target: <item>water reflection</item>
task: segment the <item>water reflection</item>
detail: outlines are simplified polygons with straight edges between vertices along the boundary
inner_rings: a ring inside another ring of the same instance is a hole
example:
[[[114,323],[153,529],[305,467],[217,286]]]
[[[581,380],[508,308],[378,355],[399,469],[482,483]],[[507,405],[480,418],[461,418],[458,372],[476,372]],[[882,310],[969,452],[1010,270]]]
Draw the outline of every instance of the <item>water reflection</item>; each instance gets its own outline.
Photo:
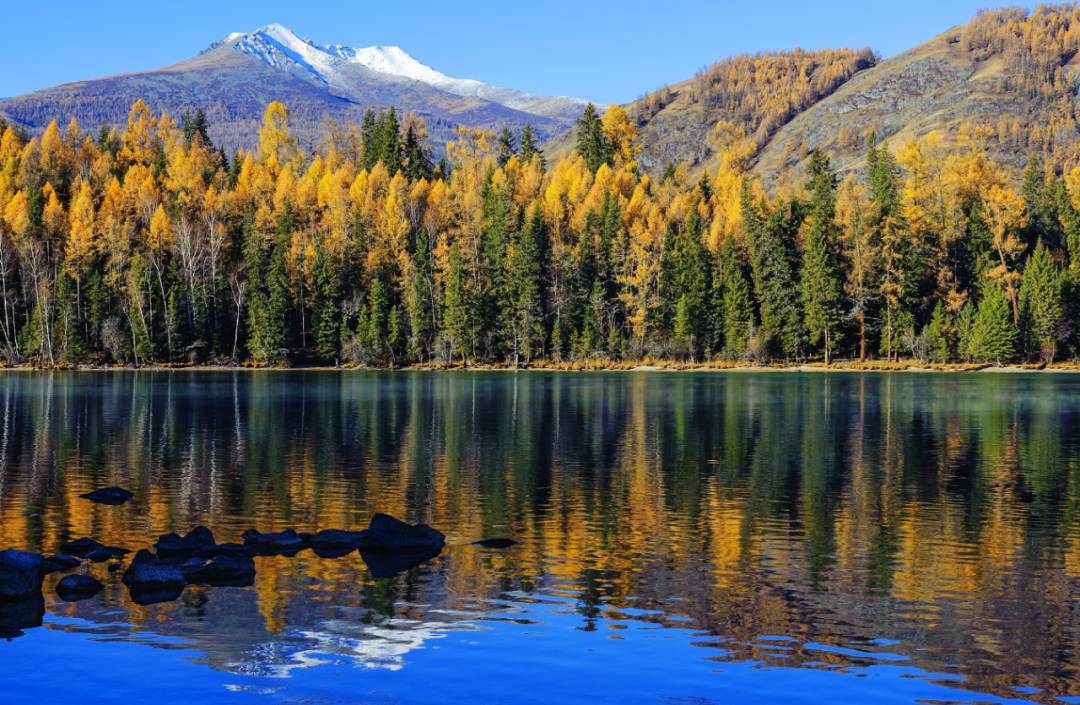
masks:
[[[567,626],[594,644],[676,630],[699,648],[687,653],[658,639],[645,650],[657,662],[755,663],[778,668],[828,669],[897,661],[932,674],[956,674],[949,687],[1047,702],[1053,696],[1080,695],[1077,674],[1080,466],[1077,383],[1072,376],[962,375],[399,373],[217,372],[30,374],[0,376],[0,546],[47,552],[81,535],[130,548],[146,547],[159,535],[205,523],[221,541],[236,541],[243,530],[361,529],[376,510],[439,527],[450,545],[439,558],[387,579],[359,558],[259,557],[254,588],[188,588],[176,603],[138,607],[104,564],[86,569],[108,587],[95,599],[69,605],[53,598],[54,575],[46,585],[48,629],[128,639],[174,637],[219,671],[276,678],[321,664],[408,671],[410,652],[469,644],[468,633],[511,624],[506,649],[528,649],[528,635]],[[77,496],[108,484],[128,487],[137,497],[122,507],[98,506]],[[503,551],[466,545],[491,536],[512,536],[523,543]]]

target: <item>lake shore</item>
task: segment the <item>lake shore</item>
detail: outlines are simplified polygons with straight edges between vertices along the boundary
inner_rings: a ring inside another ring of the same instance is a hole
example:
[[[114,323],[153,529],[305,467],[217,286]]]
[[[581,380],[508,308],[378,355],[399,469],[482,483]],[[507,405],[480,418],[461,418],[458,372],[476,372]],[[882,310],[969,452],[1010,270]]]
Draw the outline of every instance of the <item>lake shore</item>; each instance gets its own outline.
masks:
[[[678,361],[652,360],[629,362],[615,362],[604,360],[572,362],[556,362],[542,361],[516,367],[509,364],[460,364],[435,363],[395,367],[346,364],[338,366],[316,365],[287,365],[244,362],[240,364],[196,363],[119,364],[59,364],[48,366],[28,364],[0,366],[0,371],[20,372],[67,371],[107,372],[142,371],[288,371],[423,372],[472,372],[491,371],[514,372],[664,372],[819,373],[985,373],[993,374],[1024,373],[1080,374],[1080,363],[1028,364],[1003,365],[957,363],[953,364],[921,363],[909,359],[896,362],[874,361],[838,361],[826,366],[823,362],[758,364],[721,361],[697,363]]]

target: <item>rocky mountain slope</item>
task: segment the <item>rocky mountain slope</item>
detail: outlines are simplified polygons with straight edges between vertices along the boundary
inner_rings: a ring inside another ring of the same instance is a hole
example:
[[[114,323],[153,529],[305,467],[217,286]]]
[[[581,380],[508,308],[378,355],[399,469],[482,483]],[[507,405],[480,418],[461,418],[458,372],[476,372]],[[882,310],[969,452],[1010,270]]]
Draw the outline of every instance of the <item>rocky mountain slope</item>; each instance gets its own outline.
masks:
[[[425,117],[432,140],[437,146],[451,138],[451,130],[459,125],[497,130],[505,126],[516,130],[530,122],[542,140],[567,128],[585,105],[585,100],[534,95],[466,79],[452,79],[420,63],[397,47],[354,48],[337,45],[319,46],[279,25],[270,25],[254,32],[231,34],[192,59],[151,71],[137,72],[65,84],[21,96],[0,100],[0,115],[33,131],[42,131],[53,118],[62,124],[76,117],[83,126],[94,127],[104,122],[123,125],[133,101],[143,97],[154,112],[166,112],[175,117],[201,107],[211,120],[210,138],[227,147],[252,147],[257,139],[257,127],[268,102],[276,100],[288,105],[301,129],[316,131],[322,115],[359,123],[365,109],[386,109],[393,105],[399,113],[415,112]]]
[[[695,76],[625,106],[629,114],[637,116],[643,151],[641,163],[651,173],[660,173],[669,161],[691,163],[691,173],[715,169],[720,162],[708,136],[720,119],[746,126],[746,133],[759,147],[753,161],[755,171],[766,178],[802,165],[813,147],[826,150],[841,171],[863,168],[866,139],[872,130],[893,149],[936,130],[947,148],[955,141],[963,124],[988,127],[984,138],[991,157],[1018,172],[1033,151],[1044,155],[1058,170],[1080,165],[1080,131],[1077,127],[1080,33],[1080,11],[1074,3],[1041,6],[1032,13],[1022,8],[981,11],[966,25],[953,28],[886,61],[866,61],[867,65],[849,73],[836,73],[813,98],[797,106],[801,83],[810,85],[827,65],[816,55],[802,64],[801,75],[775,97],[789,103],[773,113],[776,119],[764,125],[749,121],[745,104],[710,105],[702,96],[708,88],[724,96],[741,91],[748,75],[761,84],[761,75],[732,71],[731,66],[755,60],[776,87],[779,74],[767,55],[732,57]],[[572,133],[556,136],[545,148],[551,158],[572,149]]]

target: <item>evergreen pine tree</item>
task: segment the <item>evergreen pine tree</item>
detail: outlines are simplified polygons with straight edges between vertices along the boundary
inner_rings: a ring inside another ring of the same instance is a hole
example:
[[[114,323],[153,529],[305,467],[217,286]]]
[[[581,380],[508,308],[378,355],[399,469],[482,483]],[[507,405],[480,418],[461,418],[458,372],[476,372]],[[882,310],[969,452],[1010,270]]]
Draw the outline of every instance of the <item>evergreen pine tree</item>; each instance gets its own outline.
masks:
[[[362,341],[374,359],[380,360],[389,354],[389,331],[388,327],[389,321],[390,306],[387,288],[380,278],[375,278],[368,294],[367,306],[369,315],[366,338]]]
[[[396,114],[395,109],[392,105],[381,124],[380,151],[380,158],[392,178],[403,168],[402,146],[400,134],[400,126]]]
[[[521,357],[527,363],[543,349],[541,266],[539,244],[544,227],[543,214],[540,204],[536,204],[528,221],[515,236],[512,248],[512,256],[508,258],[506,279],[509,289],[502,316],[504,336],[517,368]]]
[[[503,167],[517,154],[515,137],[507,127],[504,127],[498,138],[498,153],[497,162],[499,167]]]
[[[324,360],[337,360],[339,352],[338,348],[341,338],[339,297],[337,284],[332,270],[330,257],[320,245],[314,262],[315,278],[312,307],[314,332],[317,353]]]
[[[363,168],[369,171],[381,160],[382,151],[381,136],[376,116],[370,108],[365,111],[362,121],[361,130],[361,139],[363,151]]]
[[[1057,269],[1049,250],[1040,239],[1033,253],[1027,262],[1019,295],[1022,352],[1029,357],[1042,356],[1045,362],[1051,362],[1055,351],[1058,325],[1061,319],[1061,290]]]
[[[938,301],[931,320],[926,330],[927,344],[927,355],[931,360],[941,363],[947,362],[953,355],[953,331],[949,317],[942,302]]]
[[[973,358],[978,362],[1005,361],[1015,356],[1017,332],[1013,319],[1012,310],[1004,292],[998,282],[988,278],[983,284],[981,298],[972,328],[970,350]]]
[[[804,247],[802,277],[802,298],[805,324],[810,344],[816,344],[820,339],[823,343],[826,364],[830,364],[842,315],[840,306],[841,288],[833,253],[836,179],[827,156],[815,149],[811,155],[807,170],[811,194],[810,211],[811,223]]]
[[[455,351],[460,351],[463,364],[466,363],[468,350],[467,345],[469,338],[469,303],[468,286],[459,244],[455,243],[451,247],[444,302],[443,329],[449,343],[451,361]]]
[[[545,164],[545,160],[542,152],[540,151],[535,131],[530,123],[526,123],[521,132],[519,138],[519,158],[524,163],[529,163],[536,155],[541,161],[541,169]]]
[[[434,310],[434,288],[433,267],[426,234],[422,229],[418,234],[416,248],[413,259],[415,264],[409,284],[408,313],[411,328],[410,353],[422,361],[431,351],[435,330]]]
[[[726,358],[738,360],[745,355],[750,330],[754,317],[750,286],[737,260],[734,238],[728,237],[722,246],[723,306],[724,315],[723,326],[724,348]]]
[[[413,182],[426,178],[430,178],[434,170],[424,145],[420,141],[412,124],[410,124],[406,133],[405,143],[403,149],[407,160],[406,175]]]
[[[602,165],[611,163],[610,148],[603,127],[599,113],[593,104],[589,103],[584,110],[582,115],[576,122],[576,150],[579,155],[584,158],[587,166],[594,175]]]

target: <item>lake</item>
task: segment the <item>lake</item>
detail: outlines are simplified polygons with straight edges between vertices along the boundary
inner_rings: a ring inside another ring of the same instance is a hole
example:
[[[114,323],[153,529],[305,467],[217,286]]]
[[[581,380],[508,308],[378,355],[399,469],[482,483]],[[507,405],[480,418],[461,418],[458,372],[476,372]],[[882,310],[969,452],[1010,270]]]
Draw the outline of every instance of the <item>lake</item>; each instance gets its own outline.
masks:
[[[44,626],[0,625],[0,699],[5,702],[304,703],[983,703],[1080,701],[1080,376],[1044,374],[603,373],[218,371],[30,373],[0,374],[0,546],[53,554],[61,543],[84,536],[133,549],[151,546],[159,535],[205,524],[221,542],[238,541],[243,530],[364,529],[375,511],[433,525],[447,535],[442,555],[390,577],[376,577],[357,552],[341,558],[259,557],[254,587],[187,588],[179,600],[139,607],[106,563],[83,566],[107,586],[92,600],[65,604],[54,592],[60,573],[46,578]],[[126,486],[136,498],[120,507],[93,504],[77,495],[108,484]],[[479,548],[470,541],[509,536],[522,543],[507,549]]]

